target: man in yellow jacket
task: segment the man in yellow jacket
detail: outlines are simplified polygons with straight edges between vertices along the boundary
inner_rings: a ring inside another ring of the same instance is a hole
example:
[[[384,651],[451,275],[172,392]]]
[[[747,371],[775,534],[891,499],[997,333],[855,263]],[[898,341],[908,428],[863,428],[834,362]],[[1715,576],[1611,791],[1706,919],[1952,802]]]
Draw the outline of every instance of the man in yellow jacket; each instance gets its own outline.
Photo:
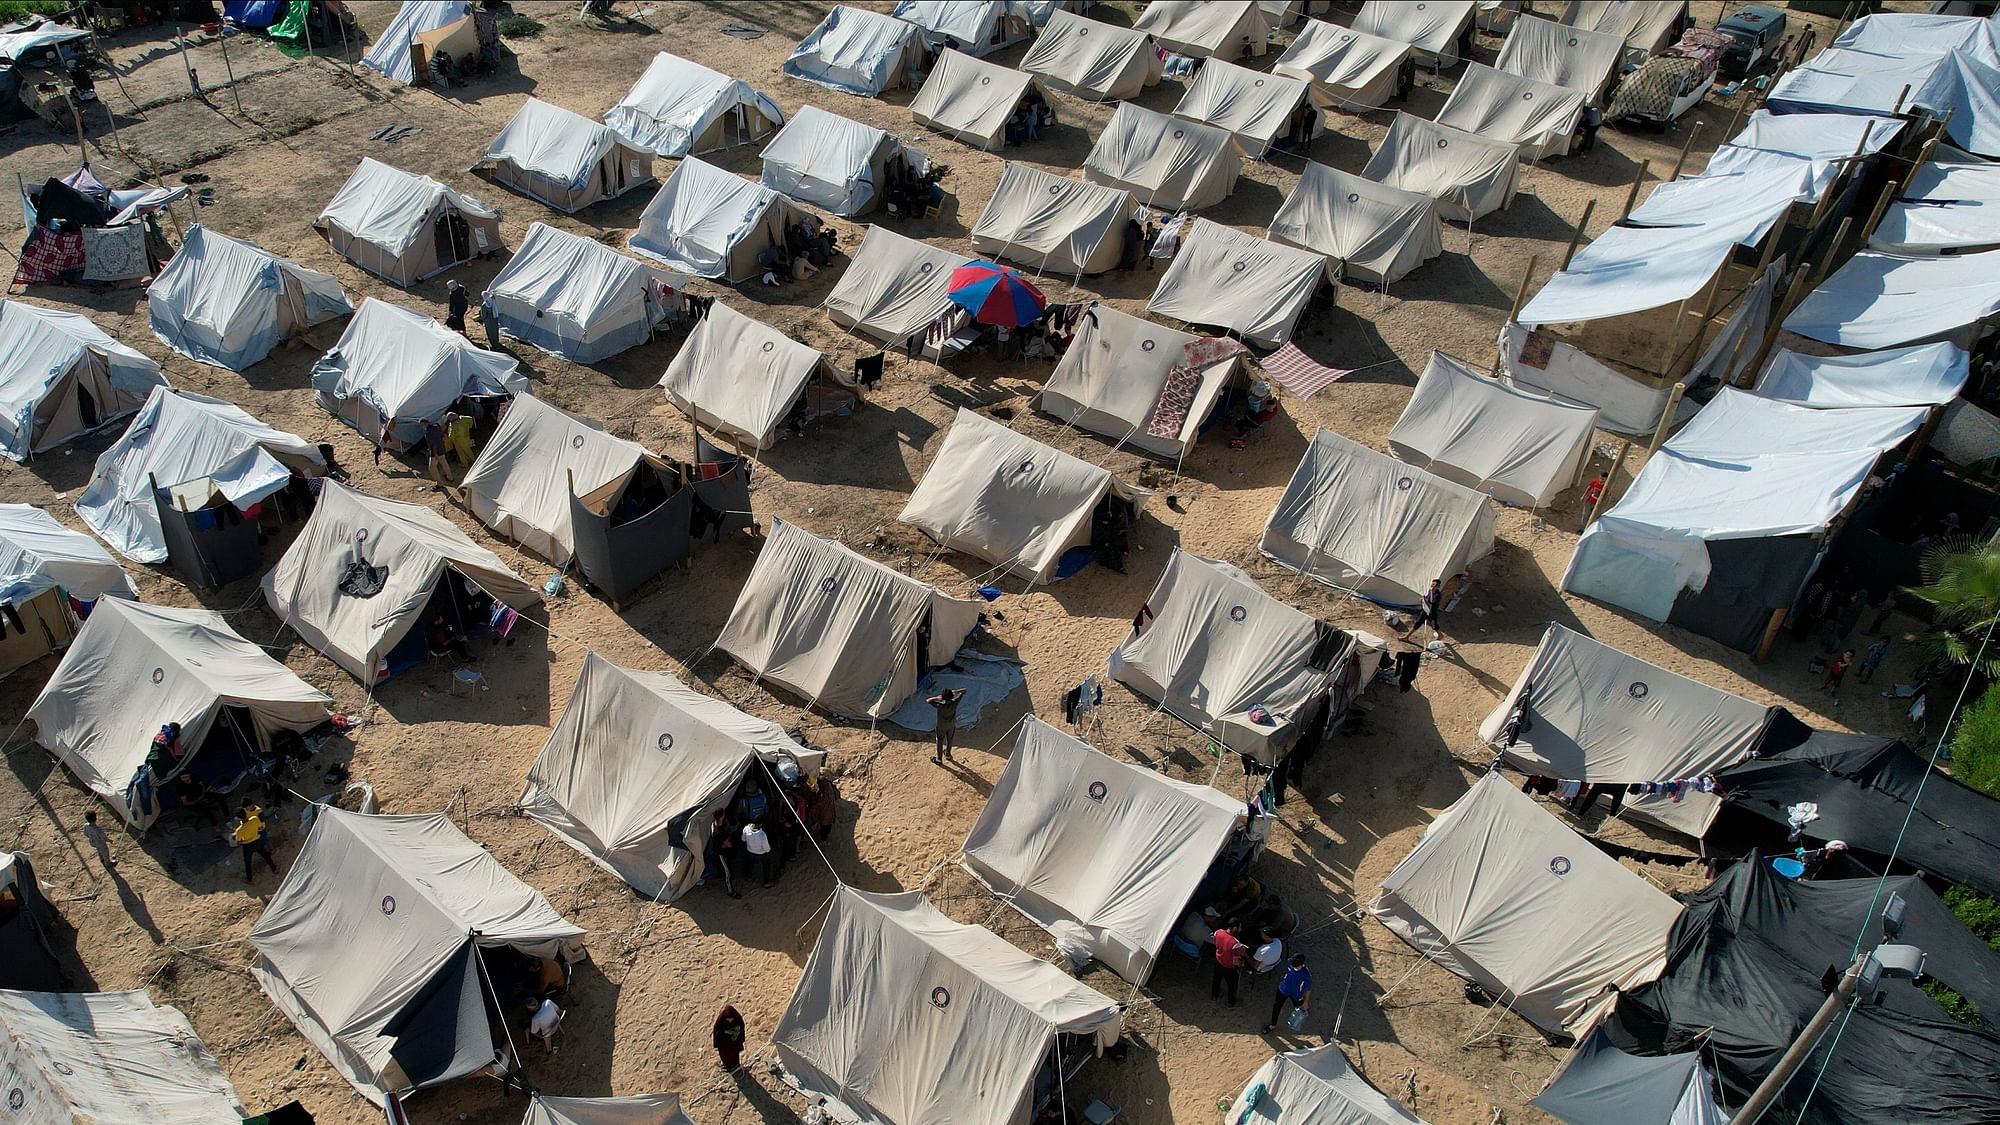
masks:
[[[277,873],[278,869],[268,849],[265,824],[261,815],[261,809],[246,798],[241,804],[239,816],[234,832],[234,839],[241,851],[245,883],[252,882],[252,855],[261,855],[273,873]]]

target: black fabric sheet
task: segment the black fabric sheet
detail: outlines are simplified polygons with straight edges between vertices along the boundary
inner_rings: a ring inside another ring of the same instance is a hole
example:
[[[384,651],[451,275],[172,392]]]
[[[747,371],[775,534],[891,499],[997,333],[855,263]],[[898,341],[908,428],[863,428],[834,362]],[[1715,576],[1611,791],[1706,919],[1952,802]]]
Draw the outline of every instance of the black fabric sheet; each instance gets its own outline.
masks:
[[[1812,535],[1797,535],[1755,539],[1711,540],[1705,544],[1711,561],[1711,573],[1701,592],[1681,591],[1668,615],[1668,623],[1699,633],[1745,653],[1756,651],[1773,611],[1791,606],[1810,574],[1821,545]]]

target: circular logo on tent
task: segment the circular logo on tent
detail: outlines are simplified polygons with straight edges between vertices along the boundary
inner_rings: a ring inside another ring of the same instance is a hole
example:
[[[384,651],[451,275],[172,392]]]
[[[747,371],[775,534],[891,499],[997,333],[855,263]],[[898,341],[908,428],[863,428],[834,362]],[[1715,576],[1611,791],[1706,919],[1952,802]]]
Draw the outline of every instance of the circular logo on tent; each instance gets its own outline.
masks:
[[[663,752],[670,751],[674,744],[674,736],[670,733],[663,733],[658,736],[657,743],[658,749]]]
[[[1182,139],[1185,135],[1184,130],[1177,129],[1172,132],[1173,139]]]
[[[933,1006],[941,1010],[948,1008],[951,1002],[951,995],[950,990],[942,986],[938,986],[931,991],[930,1000]]]
[[[1415,6],[1416,10],[1422,11],[1427,9],[1427,3],[1417,3]]]
[[[1247,261],[1240,260],[1232,264],[1232,272],[1241,272],[1247,268]]]
[[[1247,611],[1245,607],[1241,605],[1236,605],[1231,607],[1228,614],[1231,620],[1238,623],[1244,622],[1247,617]]]
[[[1413,478],[1408,476],[1404,476],[1397,479],[1395,487],[1400,491],[1405,491],[1410,490],[1413,486]]]
[[[1440,149],[1444,149],[1448,147],[1450,142],[1447,138],[1439,138],[1436,142],[1436,147]]]
[[[1151,351],[1155,349],[1156,344],[1154,340],[1148,339],[1142,341],[1140,345],[1142,351]]]
[[[1051,184],[1048,190],[1052,196],[1059,195],[1062,189],[1061,185]]]
[[[1348,202],[1353,203],[1357,203],[1360,199],[1359,193],[1349,193],[1347,197]]]
[[[391,916],[395,913],[397,905],[393,895],[385,895],[382,899],[380,905],[381,912],[386,916]]]
[[[981,79],[981,85],[990,85],[991,80],[990,76],[983,76]],[[1574,40],[1572,40],[1572,45],[1574,44]]]
[[[774,341],[765,341],[762,346],[761,351],[768,353],[774,350],[775,346]]]
[[[585,440],[582,434],[575,434],[572,439],[572,447],[576,449],[583,449]]]
[[[1524,91],[1521,96],[1523,101],[1529,101],[1533,100],[1534,94],[1532,91]]]
[[[928,273],[933,271],[935,263],[926,262],[921,264],[919,268],[919,273]]]
[[[161,684],[164,679],[164,669],[160,667],[156,667],[151,674],[151,681],[156,685]]]
[[[821,588],[824,593],[832,594],[837,588],[839,582],[833,577],[830,576],[822,580]]]
[[[357,529],[354,536],[355,541],[361,543],[365,543],[369,537],[369,530],[365,527]]]
[[[24,1108],[26,1099],[24,1090],[20,1087],[15,1087],[10,1090],[8,1097],[8,1105],[11,1110],[18,1111]]]
[[[1579,40],[1575,37],[1570,37],[1567,41],[1567,45],[1572,46],[1578,45]]]
[[[53,1060],[52,1066],[58,1073],[67,1076],[74,1075],[74,1070],[68,1064],[60,1060]]]
[[[1089,799],[1095,802],[1103,802],[1108,792],[1106,784],[1100,781],[1093,781],[1087,788],[1086,792]]]
[[[1352,33],[1343,33],[1338,38],[1340,42],[1346,42],[1352,39],[1353,37]]]
[[[1646,698],[1650,692],[1647,683],[1636,681],[1628,685],[1627,692],[1630,697],[1637,700]]]
[[[1031,459],[1022,461],[1016,470],[1018,474],[1026,474],[1032,472],[1035,467],[1035,463]]]
[[[1253,83],[1253,87],[1261,87],[1265,84],[1265,80],[1260,78],[1255,80]]]
[[[1570,859],[1564,856],[1559,855],[1552,858],[1548,864],[1548,870],[1554,875],[1559,878],[1566,876],[1572,869],[1572,863]]]
[[[1076,28],[1076,34],[1080,37],[1088,35],[1088,28]]]

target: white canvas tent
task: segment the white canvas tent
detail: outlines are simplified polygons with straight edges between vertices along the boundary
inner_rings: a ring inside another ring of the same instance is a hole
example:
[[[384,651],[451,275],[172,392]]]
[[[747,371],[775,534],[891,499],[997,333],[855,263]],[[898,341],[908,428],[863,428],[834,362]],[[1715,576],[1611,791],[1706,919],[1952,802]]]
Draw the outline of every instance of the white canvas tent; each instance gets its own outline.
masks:
[[[1314,162],[1307,162],[1299,180],[1269,225],[1271,238],[1316,251],[1333,260],[1341,277],[1387,286],[1443,252],[1443,234],[1438,201],[1426,194],[1397,188]]]
[[[1966,385],[1970,371],[1970,354],[1951,342],[1939,342],[1849,355],[1817,356],[1779,348],[1772,356],[1759,379],[1756,392],[1765,398],[1817,407],[1855,407],[1941,405],[1951,402]]]
[[[535,589],[443,515],[423,506],[377,497],[329,480],[324,484],[313,514],[285,554],[261,582],[265,602],[284,624],[366,686],[375,684],[390,673],[385,657],[414,629],[424,629],[434,593],[448,570],[468,584],[519,610],[539,602]],[[382,585],[371,594],[353,586],[350,569],[357,565],[381,570]]]
[[[1620,64],[1626,45],[1623,36],[1568,26],[1547,19],[1529,18],[1516,20],[1493,66],[1498,70],[1584,94],[1587,103],[1598,104],[1608,82]]]
[[[364,157],[344,184],[313,222],[335,251],[362,268],[402,287],[444,272],[455,265],[500,250],[500,212],[437,181]]]
[[[713,278],[733,284],[759,277],[762,272],[755,258],[767,247],[785,245],[784,229],[804,216],[803,210],[782,194],[691,156],[682,159],[640,216],[636,230],[627,239],[628,248],[689,276]]]
[[[1558,19],[1564,25],[1594,32],[1614,34],[1623,38],[1630,53],[1645,58],[1658,54],[1677,41],[1687,10],[1687,3],[1656,0],[1570,0]]]
[[[1110,656],[1110,675],[1226,747],[1269,765],[1275,763],[1309,719],[1313,704],[1346,655],[1347,645],[1328,641],[1338,633],[1269,594],[1238,568],[1176,549],[1145,604],[1151,618],[1136,625]],[[1250,717],[1253,708],[1268,712],[1269,723]]]
[[[22,462],[137,410],[156,387],[166,384],[158,364],[144,354],[116,341],[83,315],[10,300],[0,302],[0,455]]]
[[[905,69],[910,53],[923,50],[917,26],[885,14],[839,4],[800,42],[782,66],[785,74],[836,90],[871,98],[905,83]]]
[[[1949,339],[1969,348],[1975,327],[2000,310],[2000,251],[1948,256],[1890,254],[1864,250],[1856,254],[1807,296],[1783,322],[1784,329],[1822,342],[1860,349],[1877,349],[1930,340]]]
[[[1118,107],[1084,162],[1083,177],[1090,182],[1130,190],[1135,198],[1151,207],[1169,210],[1196,210],[1217,204],[1232,194],[1241,169],[1240,151],[1229,131],[1177,119],[1127,102]]]
[[[1254,70],[1235,64],[1214,60],[1204,66],[1176,106],[1173,116],[1223,129],[1231,133],[1244,153],[1261,160],[1281,135],[1289,135],[1294,114],[1307,98],[1307,84],[1303,80]]]
[[[664,289],[683,290],[688,277],[661,267],[640,262],[597,242],[539,222],[532,224],[511,258],[489,283],[484,295],[497,313],[503,334],[577,363],[595,363],[648,340],[654,325],[666,318],[667,311],[659,295]]]
[[[28,504],[0,504],[0,604],[9,607],[21,628],[9,628],[0,640],[0,677],[67,645],[80,626],[66,599],[87,603],[105,596],[132,598],[138,596],[126,573],[92,537],[65,527],[46,511]]]
[[[426,36],[470,16],[473,7],[469,0],[404,0],[388,27],[377,37],[360,63],[406,85],[417,81],[411,49],[419,36]]]
[[[318,476],[326,468],[316,445],[267,425],[230,403],[163,386],[156,388],[119,439],[99,456],[91,478],[76,501],[76,509],[86,525],[126,558],[143,563],[160,563],[169,555],[155,499],[155,484],[189,509],[205,508],[218,494],[242,510],[285,486],[296,472]]]
[[[1261,347],[1275,348],[1288,340],[1312,296],[1329,280],[1329,260],[1320,253],[1288,246],[1196,217],[1189,220],[1180,249],[1147,303],[1147,311],[1187,323],[1222,327]]]
[[[170,778],[152,775],[148,786],[134,788],[156,732],[170,721],[182,724],[183,770],[199,757],[212,730],[220,723],[232,738],[267,751],[276,732],[308,730],[326,719],[329,699],[254,644],[237,634],[219,612],[149,605],[116,597],[101,599],[26,716],[36,724],[36,740],[135,828],[146,829],[161,813],[157,789]]]
[[[1266,523],[1259,545],[1261,552],[1288,568],[1369,599],[1392,605],[1413,606],[1432,580],[1445,580],[1493,550],[1495,515],[1485,496],[1321,429]]]
[[[313,326],[350,313],[353,306],[335,278],[273,255],[254,244],[222,236],[197,224],[188,228],[179,251],[146,290],[150,325],[156,336],[174,350],[194,360],[240,372],[264,358],[275,346]]]
[[[1140,31],[1097,22],[1061,9],[1054,11],[1021,62],[1020,69],[1039,76],[1058,89],[1082,97],[1105,101],[1129,99],[1161,80],[1162,63],[1149,36]]]
[[[716,813],[727,807],[750,772],[789,759],[817,764],[820,756],[798,745],[777,725],[746,714],[726,702],[698,692],[672,675],[623,667],[591,651],[587,655],[567,704],[528,774],[519,806],[572,848],[654,901],[673,901],[693,888],[703,871]]]
[[[977,624],[983,602],[952,597],[844,547],[776,518],[716,645],[762,679],[768,679],[837,714],[879,718],[894,712],[910,695],[923,675],[949,662]]]
[[[1180,459],[1194,446],[1201,426],[1218,397],[1240,371],[1241,353],[1232,353],[1196,368],[1197,383],[1177,426],[1172,422],[1173,410],[1162,416],[1160,405],[1174,369],[1185,362],[1187,348],[1204,338],[1171,329],[1100,303],[1083,316],[1071,344],[1046,381],[1039,402],[1039,409],[1065,422],[1157,456]]]
[[[1330,1042],[1320,1047],[1276,1054],[1259,1068],[1228,1110],[1225,1125],[1424,1125],[1423,1121],[1398,1102],[1377,1090],[1348,1065],[1339,1043]]]
[[[557,564],[568,563],[574,552],[571,499],[597,492],[660,459],[637,443],[612,436],[597,421],[577,416],[527,394],[516,396],[502,421],[459,484],[471,512],[494,531]]]
[[[1027,1125],[1033,1108],[1035,1072],[1057,1049],[1061,1034],[1081,1038],[1067,1052],[1088,1052],[1115,1043],[1123,1022],[1117,1003],[1048,964],[1034,959],[983,927],[955,923],[917,892],[870,894],[844,885],[836,890],[816,944],[772,1039],[787,1079],[810,1098],[823,1098],[848,1119],[872,1122],[976,1121],[990,1125]]]
[[[1006,125],[1031,87],[1040,87],[1039,80],[1027,73],[984,61],[955,49],[942,51],[909,109],[916,122],[988,151],[1002,146]]]
[[[1389,130],[1361,173],[1363,177],[1396,188],[1437,198],[1441,218],[1470,223],[1511,204],[1519,183],[1518,147],[1429,121],[1399,111]]]
[[[173,1006],[156,1006],[145,989],[121,992],[59,993],[0,991],[0,1024],[8,1031],[0,1047],[0,1083],[6,1087],[9,1117],[36,1125],[107,1125],[114,1122],[232,1122],[247,1116],[239,1096],[184,1014]]]
[[[822,353],[718,300],[691,332],[659,382],[669,400],[699,425],[706,425],[761,450],[775,443],[778,428],[826,361]]]
[[[1590,459],[1597,409],[1570,404],[1523,390],[1468,368],[1461,361],[1434,351],[1407,406],[1388,436],[1389,446],[1398,458],[1513,505],[1547,507],[1559,492],[1577,486]]]
[[[1255,0],[1151,0],[1133,23],[1134,29],[1147,34],[1169,50],[1187,57],[1227,60],[1264,55],[1272,26]]]
[[[1519,145],[1519,159],[1532,161],[1566,154],[1588,98],[1582,92],[1487,67],[1478,63],[1468,63],[1436,118],[1438,124],[1477,134],[1490,140]]]
[[[684,1109],[679,1096],[671,1094],[634,1095],[621,1097],[552,1097],[537,1092],[530,1095],[530,1104],[521,1125],[695,1125]]]
[[[1870,249],[1908,255],[1950,253],[2000,248],[2000,164],[1963,162],[1923,164],[1912,172],[1869,239]]]
[[[991,198],[970,231],[973,245],[980,252],[1017,261],[1036,270],[1077,275],[1103,273],[1118,266],[1124,250],[1127,220],[1135,210],[1130,192],[1055,175],[1032,166],[1008,161]]]
[[[1346,28],[1321,20],[1308,20],[1272,68],[1273,73],[1308,81],[1313,101],[1322,108],[1358,112],[1383,106],[1396,92],[1400,69],[1413,50],[1408,43]]]
[[[996,894],[1054,936],[1060,948],[1097,960],[1135,985],[1145,983],[1167,938],[1176,930],[1200,882],[1245,815],[1243,803],[1209,786],[1173,780],[1149,768],[1113,758],[1030,715],[1024,719],[1008,760],[962,848],[964,865]]]
[[[360,1094],[376,1105],[490,1066],[495,1056],[480,949],[510,949],[536,958],[574,962],[585,956],[582,931],[453,824],[448,815],[372,815],[327,806],[317,811],[309,836],[279,889],[247,936],[260,954],[250,972],[274,1005]]]
[[[1771,709],[1664,669],[1560,625],[1551,625],[1512,687],[1480,726],[1480,737],[1515,767],[1533,774],[1594,783],[1629,784],[1709,776],[1748,757],[1756,747]],[[1690,791],[1677,801],[1664,796],[1627,797],[1623,813],[1700,838],[1712,822],[1722,803],[1712,794]],[[1509,736],[1510,721],[1519,710],[1525,717]]]
[[[460,397],[526,393],[529,386],[514,357],[484,350],[425,315],[385,301],[365,298],[336,344],[312,366],[310,376],[319,404],[378,445],[390,439],[408,449],[422,440],[421,422],[440,420]]]
[[[905,236],[879,225],[871,225],[832,292],[825,298],[825,307],[834,322],[888,343],[900,344],[919,334],[954,306],[947,295],[951,272],[967,262],[963,256]]]
[[[1560,1033],[1580,1017],[1606,986],[1629,988],[1654,980],[1665,967],[1668,935],[1681,908],[1673,899],[1569,829],[1497,773],[1488,773],[1432,823],[1415,849],[1384,880],[1370,912],[1399,937],[1444,968],[1481,986],[1503,1004],[1546,1032]]]
[[[761,153],[763,185],[846,218],[880,207],[891,161],[903,161],[907,170],[920,173],[928,168],[928,161],[921,153],[902,144],[893,134],[805,104]]]
[[[603,115],[605,124],[629,146],[661,157],[674,158],[714,151],[763,139],[785,123],[785,116],[774,100],[743,81],[710,69],[688,59],[664,51],[656,54],[644,73],[620,101]]]
[[[1132,504],[1135,517],[1150,493],[1121,483],[1107,470],[1047,446],[961,406],[948,434],[897,518],[920,529],[944,547],[959,550],[996,565],[1001,574],[1019,573],[1032,584],[1051,580],[1065,551],[1091,541],[1093,513],[1100,503],[1112,498]]]
[[[532,96],[494,139],[472,170],[514,191],[568,214],[654,181],[653,153],[630,144],[607,126]]]
[[[899,0],[892,14],[918,28],[927,47],[934,50],[954,48],[970,56],[983,56],[1028,38],[1032,31],[1032,13],[1018,0]]]
[[[1458,38],[1472,22],[1477,5],[1474,0],[1430,0],[1423,4],[1407,0],[1367,0],[1351,23],[1354,30],[1409,44],[1440,70],[1459,62]]]

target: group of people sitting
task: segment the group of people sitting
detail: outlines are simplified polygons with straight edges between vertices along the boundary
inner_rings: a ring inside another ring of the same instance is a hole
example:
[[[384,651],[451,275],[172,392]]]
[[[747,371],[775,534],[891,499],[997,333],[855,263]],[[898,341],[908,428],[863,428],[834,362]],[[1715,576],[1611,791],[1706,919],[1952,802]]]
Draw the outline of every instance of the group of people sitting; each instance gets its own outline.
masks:
[[[838,816],[838,791],[830,774],[807,778],[788,759],[769,769],[753,768],[730,803],[715,813],[705,853],[705,866],[697,886],[719,876],[730,898],[742,898],[734,879],[756,877],[765,889],[775,886],[785,867],[798,856],[807,840],[808,827],[821,842],[829,838]]]
[[[1003,146],[1016,146],[1037,140],[1042,129],[1056,124],[1056,116],[1053,108],[1038,90],[1031,87],[1028,92],[1017,104],[1014,112],[1005,123],[1003,134]]]
[[[922,217],[935,199],[942,198],[942,192],[938,185],[950,169],[945,165],[932,165],[927,171],[919,172],[909,167],[907,160],[899,158],[888,162],[882,193],[884,204],[889,214]]]
[[[837,231],[824,225],[817,216],[808,214],[796,222],[785,226],[783,245],[774,242],[758,253],[756,260],[762,271],[762,284],[776,286],[784,280],[803,281],[810,279],[829,264],[837,250]]]

